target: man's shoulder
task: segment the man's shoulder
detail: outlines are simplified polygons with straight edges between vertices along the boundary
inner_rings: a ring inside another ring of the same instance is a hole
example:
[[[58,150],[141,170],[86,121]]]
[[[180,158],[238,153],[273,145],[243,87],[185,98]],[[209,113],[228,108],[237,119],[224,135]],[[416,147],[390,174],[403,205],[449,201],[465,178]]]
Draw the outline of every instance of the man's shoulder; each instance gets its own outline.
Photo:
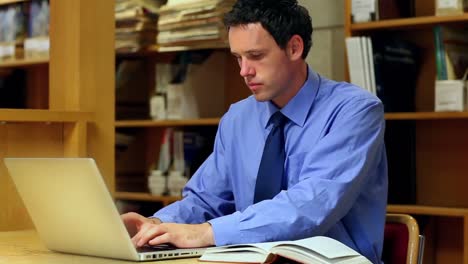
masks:
[[[365,89],[350,83],[346,82],[340,82],[323,78],[323,85],[321,91],[320,97],[328,98],[342,102],[365,101],[372,103],[381,104],[381,102],[379,98],[366,90]]]
[[[254,96],[250,96],[237,102],[231,104],[227,112],[224,114],[223,119],[225,121],[229,120],[229,123],[238,122],[245,122],[253,117],[258,116],[259,106],[260,102],[256,101]]]
[[[235,116],[247,114],[251,115],[255,112],[257,112],[259,106],[259,102],[254,99],[256,98],[252,95],[248,97],[237,102],[231,104],[227,113],[228,114],[237,115]]]

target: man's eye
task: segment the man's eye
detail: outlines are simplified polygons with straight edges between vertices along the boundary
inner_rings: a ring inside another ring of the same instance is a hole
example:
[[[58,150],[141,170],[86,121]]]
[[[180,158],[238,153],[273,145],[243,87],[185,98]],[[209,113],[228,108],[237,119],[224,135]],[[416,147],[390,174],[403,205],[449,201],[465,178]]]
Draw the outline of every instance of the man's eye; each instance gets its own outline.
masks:
[[[251,57],[251,59],[255,60],[259,60],[259,59],[263,58],[263,54],[252,54]]]

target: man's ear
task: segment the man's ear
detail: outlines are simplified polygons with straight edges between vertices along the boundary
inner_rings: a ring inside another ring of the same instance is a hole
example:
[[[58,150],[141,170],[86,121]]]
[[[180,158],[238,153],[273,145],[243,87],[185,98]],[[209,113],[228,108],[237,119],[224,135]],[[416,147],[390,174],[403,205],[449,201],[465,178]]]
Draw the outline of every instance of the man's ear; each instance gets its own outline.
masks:
[[[295,60],[302,59],[302,55],[304,48],[304,43],[302,39],[299,35],[293,35],[289,41],[287,47],[287,53],[290,60]]]

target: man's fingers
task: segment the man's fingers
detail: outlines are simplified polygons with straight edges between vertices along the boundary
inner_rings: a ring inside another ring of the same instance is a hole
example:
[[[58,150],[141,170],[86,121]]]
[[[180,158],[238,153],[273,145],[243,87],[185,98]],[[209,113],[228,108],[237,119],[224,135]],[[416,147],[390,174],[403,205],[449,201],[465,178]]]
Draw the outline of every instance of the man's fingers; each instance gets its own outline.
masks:
[[[133,236],[138,233],[139,230],[141,225],[145,223],[146,218],[136,213],[132,212],[129,213],[121,214],[121,218],[130,236]]]
[[[164,226],[158,225],[151,225],[150,228],[146,229],[146,231],[139,236],[139,240],[137,242],[137,247],[140,247],[146,244],[150,240],[161,235],[166,233]]]
[[[143,247],[145,244],[154,245],[166,243],[170,243],[178,247],[184,248],[193,247],[200,247],[212,245],[214,244],[213,240],[211,227],[208,223],[196,225],[178,224],[170,223],[154,224],[147,222],[141,226],[139,231],[132,239],[132,243],[137,247]]]
[[[138,231],[132,238],[131,240],[135,247],[138,247],[138,243],[143,235],[145,235],[145,233],[153,226],[150,224],[143,224]]]
[[[171,241],[170,237],[172,236],[168,233],[164,233],[164,234],[158,236],[153,238],[154,239],[149,240],[148,243],[150,245],[157,245],[165,243],[170,243]]]

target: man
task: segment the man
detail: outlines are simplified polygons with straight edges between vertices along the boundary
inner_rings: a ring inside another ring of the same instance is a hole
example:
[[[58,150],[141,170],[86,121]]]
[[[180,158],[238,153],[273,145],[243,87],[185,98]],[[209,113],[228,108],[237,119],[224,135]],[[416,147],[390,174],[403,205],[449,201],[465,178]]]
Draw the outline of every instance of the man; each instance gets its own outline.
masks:
[[[318,235],[332,237],[357,250],[374,263],[379,262],[382,249],[387,191],[387,179],[385,150],[383,142],[384,129],[383,106],[378,99],[360,88],[347,83],[334,82],[318,75],[304,62],[311,45],[312,23],[307,11],[294,0],[239,0],[225,18],[225,24],[228,28],[230,48],[240,67],[240,74],[253,94],[248,98],[232,105],[220,122],[213,152],[190,180],[183,192],[183,199],[162,209],[149,218],[133,213],[122,216],[136,246],[169,242],[180,247],[192,247],[298,239]],[[282,145],[283,162],[265,161],[270,144],[269,133],[274,130]],[[262,188],[274,184],[277,191],[272,194],[262,194]],[[275,116],[283,116],[281,125],[273,124]],[[265,170],[277,168],[263,179]],[[274,180],[280,174],[280,180]]]

